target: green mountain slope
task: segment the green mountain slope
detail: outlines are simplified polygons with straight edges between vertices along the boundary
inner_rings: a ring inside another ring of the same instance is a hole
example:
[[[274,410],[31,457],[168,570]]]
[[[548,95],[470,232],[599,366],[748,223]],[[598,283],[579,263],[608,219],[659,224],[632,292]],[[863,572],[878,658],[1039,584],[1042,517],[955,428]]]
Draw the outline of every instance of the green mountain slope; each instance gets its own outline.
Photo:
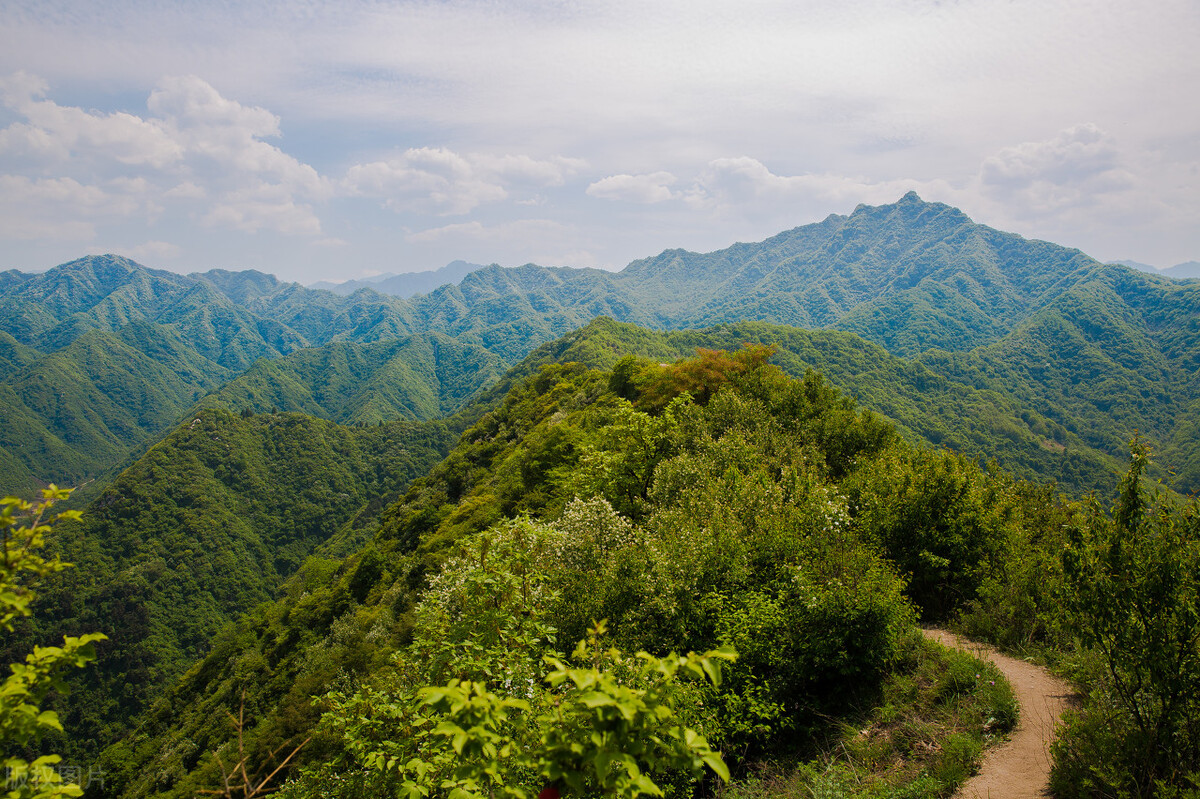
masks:
[[[337,537],[343,549],[371,534],[366,520],[354,521],[361,510],[387,502],[446,453],[451,437],[445,424],[404,422],[350,427],[300,414],[237,415],[217,408],[197,411],[123,473],[88,508],[84,523],[61,527],[56,544],[77,566],[53,578],[42,596],[38,628],[26,631],[27,638],[48,642],[82,628],[107,633],[98,668],[88,672],[83,694],[72,698],[69,711],[74,730],[86,740],[113,741],[139,708],[207,651],[214,635],[236,617],[275,597],[277,588],[315,551]]]
[[[1141,433],[1161,453],[1160,464],[1176,473],[1175,486],[1186,493],[1200,490],[1194,432],[1200,389],[1197,370],[1200,360],[1200,285],[1180,283],[1119,268],[1098,268],[999,342],[967,353],[926,353],[920,360],[932,371],[980,389],[1006,394],[1030,411],[1042,414],[1094,449],[1117,457],[1136,433]]]
[[[996,384],[976,385],[966,377],[940,372],[938,362],[897,357],[849,332],[815,331],[748,321],[698,330],[656,332],[600,318],[584,328],[538,349],[488,394],[494,397],[543,364],[577,361],[593,368],[610,369],[626,354],[667,362],[692,355],[700,348],[736,350],[747,342],[776,346],[773,362],[793,376],[802,377],[809,369],[820,372],[831,383],[865,408],[889,418],[911,443],[945,447],[982,460],[994,459],[1006,470],[1026,480],[1056,480],[1064,490],[1081,494],[1094,489],[1111,490],[1121,461],[1083,436],[1086,431],[1069,429],[1057,421],[1062,417],[1033,409]]]
[[[273,408],[297,411],[343,423],[376,423],[392,419],[426,420],[449,415],[477,390],[494,382],[505,368],[500,358],[484,349],[437,333],[371,344],[336,343],[317,348],[306,348],[278,360],[260,360],[250,369],[203,400],[202,405],[267,412]]]
[[[836,326],[856,332],[900,355],[914,355],[928,348],[967,349],[1000,337],[1014,324],[1064,290],[1081,271],[1097,264],[1081,252],[976,225],[958,209],[938,203],[925,203],[912,192],[895,204],[875,207],[861,206],[849,217],[831,216],[821,223],[794,229],[757,244],[738,244],[723,251],[701,254],[675,250],[631,264],[615,280],[646,300],[671,328],[745,319],[759,320],[810,328]]]
[[[146,269],[119,257],[86,258],[9,285],[0,304],[0,365],[5,366],[0,435],[6,465],[0,491],[26,493],[43,483],[77,484],[106,471],[176,423],[193,404],[256,362],[297,352],[313,341],[321,343],[340,338],[369,341],[392,339],[409,329],[396,317],[397,302],[368,292],[350,300],[284,283],[259,273],[214,272],[187,277]],[[374,369],[369,385],[353,386],[356,395],[327,409],[297,396],[313,389],[265,385],[261,370],[230,391],[232,396],[254,384],[253,395],[271,394],[271,401],[249,402],[244,394],[237,397],[244,407],[307,411],[347,421],[434,418],[450,411],[483,380],[491,380],[505,365],[476,346],[427,338],[423,348],[414,342],[400,348],[386,369]],[[326,356],[307,356],[310,365]]]
[[[97,329],[89,330],[64,347],[45,356],[27,349],[24,365],[6,374],[0,400],[5,410],[0,426],[0,440],[15,464],[0,487],[4,491],[26,490],[45,480],[75,485],[124,460],[131,448],[147,442],[175,423],[185,410],[230,377],[230,371],[186,346],[170,328],[136,321],[113,332]]]
[[[579,364],[538,363],[553,358],[548,347],[505,378],[508,388],[463,435],[449,456],[379,515],[378,534],[364,551],[344,561],[311,561],[290,580],[278,602],[260,607],[216,638],[212,651],[147,711],[137,732],[108,749],[100,760],[117,795],[191,795],[218,779],[213,750],[229,751],[233,735],[222,714],[246,690],[249,723],[244,744],[255,763],[284,742],[308,735],[321,717],[320,698],[334,685],[347,692],[435,657],[407,647],[431,615],[421,603],[455,586],[436,575],[461,563],[495,563],[500,550],[474,550],[471,536],[522,513],[563,536],[561,548],[576,564],[538,605],[569,644],[591,618],[609,618],[615,645],[659,651],[702,649],[735,635],[745,655],[731,681],[733,695],[760,697],[761,702],[732,701],[717,708],[730,753],[793,751],[820,736],[860,690],[867,696],[881,674],[858,664],[882,654],[877,636],[904,623],[874,602],[892,602],[899,587],[890,568],[910,573],[909,595],[933,615],[969,598],[988,561],[1001,556],[1004,541],[1048,501],[1046,495],[981,472],[969,461],[910,449],[879,418],[863,413],[812,372],[795,382],[753,365],[756,355],[714,357],[699,372],[707,381],[706,402],[668,401],[658,390],[692,369],[640,361],[624,379]],[[705,340],[695,333],[686,341],[606,321],[556,343],[566,357],[657,347],[659,353]],[[339,739],[322,735],[301,756],[310,765],[340,757]],[[789,633],[758,621],[800,581],[799,604],[778,607]],[[479,659],[448,637],[450,676]],[[856,340],[836,331],[814,338],[814,350]],[[869,551],[886,551],[894,566],[882,566]],[[543,572],[525,572],[530,592]],[[500,527],[486,540],[503,541]]]

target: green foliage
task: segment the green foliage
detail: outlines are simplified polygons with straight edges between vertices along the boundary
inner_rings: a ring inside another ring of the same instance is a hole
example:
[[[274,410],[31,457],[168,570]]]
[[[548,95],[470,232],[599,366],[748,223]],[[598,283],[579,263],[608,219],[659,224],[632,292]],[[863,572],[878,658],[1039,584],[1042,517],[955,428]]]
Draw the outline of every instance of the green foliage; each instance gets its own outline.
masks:
[[[83,792],[77,784],[65,779],[57,767],[61,760],[58,754],[41,755],[29,762],[23,755],[37,746],[46,733],[63,729],[56,712],[39,707],[51,691],[66,693],[64,674],[95,659],[94,643],[106,639],[103,634],[94,633],[80,636],[65,636],[62,646],[36,646],[23,662],[10,664],[11,673],[0,686],[0,753],[3,757],[6,796],[23,799],[60,796],[80,796]],[[0,565],[0,625],[12,633],[14,619],[31,615],[29,604],[36,596],[34,589],[41,578],[69,566],[56,558],[46,559],[39,553],[52,526],[47,513],[54,504],[67,498],[71,492],[51,486],[44,490],[41,501],[33,503],[6,496],[0,503],[0,542],[4,546]],[[66,511],[55,516],[55,521],[78,518],[78,511]]]
[[[748,740],[761,747],[784,736],[795,737],[819,725],[818,717],[844,713],[850,707],[873,696],[884,674],[895,664],[902,642],[912,626],[912,613],[900,594],[901,585],[887,569],[860,552],[852,552],[795,569],[790,581],[777,588],[777,596],[749,590],[722,607],[716,622],[719,639],[737,649],[743,655],[730,674],[731,689],[722,698],[727,735],[736,740]]]
[[[734,641],[744,653],[722,684],[679,705],[705,708],[691,726],[740,753],[814,746],[897,670],[912,600],[926,617],[952,618],[1007,646],[1058,647],[1088,681],[1094,700],[1064,743],[1063,774],[1119,785],[1124,762],[1180,786],[1194,750],[1191,694],[1189,658],[1115,658],[1108,651],[1173,652],[1190,638],[1190,565],[1195,510],[1137,512],[1127,485],[1115,522],[977,465],[969,456],[992,456],[1023,478],[1054,479],[1074,494],[1115,484],[1111,468],[1132,428],[1146,430],[1179,469],[1178,487],[1194,488],[1196,288],[1100,267],[1079,253],[977,227],[957,211],[913,197],[705,256],[673,250],[614,275],[590,270],[483,268],[456,285],[404,302],[364,292],[343,299],[247,272],[178,277],[112,258],[86,259],[43,276],[13,277],[1,286],[0,473],[29,483],[57,468],[99,472],[227,378],[265,357],[211,402],[233,410],[201,410],[117,480],[83,524],[64,525],[57,540],[86,570],[49,575],[44,618],[16,622],[16,646],[90,628],[114,631],[103,669],[91,670],[88,702],[62,710],[94,742],[121,739],[149,688],[161,691],[140,727],[105,754],[117,791],[193,793],[217,773],[209,753],[230,746],[223,715],[245,688],[255,704],[246,746],[266,754],[353,698],[363,726],[333,728],[305,765],[356,755],[348,742],[395,743],[377,706],[430,715],[421,687],[457,681],[454,702],[501,742],[532,699],[498,676],[518,673],[540,689],[550,639],[578,640],[602,617],[619,651],[708,651]],[[666,328],[755,317],[764,321],[660,334],[602,319],[537,351],[445,426],[336,427],[274,410],[298,408],[356,424],[448,412],[521,355],[600,314]],[[477,535],[520,517],[537,545],[498,556],[506,570],[479,568],[449,589]],[[976,745],[956,737],[941,776],[959,772]],[[467,428],[458,446],[430,471],[450,432]],[[426,724],[427,744],[448,757],[454,746]],[[615,672],[641,690],[635,662],[623,657]],[[1084,617],[1106,629],[1073,648]],[[1109,526],[1141,532],[1119,548]],[[806,332],[765,322],[843,327]],[[922,441],[967,455],[915,450]],[[310,697],[339,695],[322,709]]]
[[[346,424],[359,423],[373,424],[398,419],[417,421],[439,418],[454,412],[482,385],[493,383],[504,370],[504,360],[481,346],[432,333],[366,344],[337,341],[321,347],[308,347],[274,360],[262,359],[201,401],[202,407],[246,408],[262,414],[278,407]]]
[[[951,454],[915,450],[893,452],[872,462],[846,483],[849,500],[855,511],[855,524],[866,539],[877,543],[908,578],[908,593],[922,609],[925,618],[942,619],[974,597],[985,575],[996,568],[1009,551],[1008,537],[1014,533],[1013,509],[1007,482],[982,473],[976,464]]]
[[[1149,448],[1135,439],[1131,448],[1131,465],[1110,518],[1094,508],[1085,523],[1073,529],[1062,559],[1067,591],[1064,600],[1085,652],[1094,655],[1097,670],[1091,676],[1089,704],[1056,744],[1056,782],[1070,792],[1082,795],[1111,791],[1140,796],[1154,796],[1162,785],[1182,787],[1189,775],[1200,771],[1200,594],[1200,513],[1194,500],[1181,509],[1161,494],[1148,496],[1141,482],[1149,461]]]
[[[1062,614],[1062,598],[1067,592],[1064,583],[1061,553],[1066,545],[1067,531],[1079,524],[1079,508],[1056,497],[1050,487],[1017,484],[1007,494],[1013,502],[1014,524],[1009,526],[1008,546],[1002,557],[993,559],[978,586],[975,599],[968,601],[956,622],[967,635],[1021,653],[1059,651],[1070,648],[1074,634],[1074,624]]]
[[[389,795],[408,796],[496,794],[526,797],[529,779],[622,796],[662,795],[651,774],[683,770],[696,774],[705,764],[721,773],[725,766],[702,738],[679,720],[674,679],[684,673],[719,684],[718,659],[732,659],[728,653],[630,660],[614,649],[599,649],[600,626],[576,648],[570,664],[553,654],[554,630],[546,622],[549,564],[562,540],[553,529],[515,521],[462,541],[460,553],[448,560],[416,609],[413,641],[396,658],[394,668],[369,680],[353,694],[331,693],[331,708],[322,718],[320,734],[340,748],[340,756],[311,768],[287,791],[291,795]]]
[[[82,523],[62,526],[55,546],[71,554],[81,568],[52,577],[43,588],[44,613],[22,628],[23,640],[46,641],[88,630],[102,630],[110,639],[100,647],[101,662],[85,676],[80,700],[60,709],[80,736],[61,745],[69,753],[82,758],[120,737],[157,692],[174,681],[210,649],[214,635],[238,616],[275,597],[279,586],[320,548],[335,552],[355,549],[374,532],[373,519],[389,494],[393,496],[444,454],[450,438],[445,425],[398,422],[368,428],[345,427],[298,414],[244,416],[216,409],[198,412],[119,476],[94,504]],[[383,563],[361,563],[349,588],[357,601],[383,576]]]
[[[29,604],[36,595],[29,584],[70,566],[56,557],[46,559],[38,552],[46,545],[45,536],[52,529],[49,520],[44,518],[54,504],[69,497],[70,491],[51,486],[43,491],[43,500],[38,503],[31,503],[12,496],[0,500],[0,541],[3,545],[3,557],[0,561],[0,625],[11,633],[14,619],[31,615]],[[76,520],[80,517],[79,511],[64,511],[55,517],[55,521]]]
[[[882,680],[879,697],[870,706],[846,713],[817,758],[784,754],[746,769],[719,793],[726,798],[760,799],[801,796],[829,797],[939,799],[953,795],[957,787],[977,766],[982,748],[1003,738],[1015,725],[1017,704],[1011,689],[993,666],[911,634],[904,638],[898,660]]]
[[[301,755],[299,786],[310,793],[397,794],[407,782],[438,790],[445,781],[473,791],[502,772],[504,784],[531,788],[545,778],[532,766],[515,767],[523,753],[542,751],[534,722],[554,710],[552,699],[579,690],[568,677],[557,689],[543,682],[558,640],[584,640],[595,619],[608,619],[610,646],[620,652],[646,651],[658,661],[674,652],[713,652],[728,644],[745,651],[719,686],[681,683],[671,724],[694,729],[716,748],[739,753],[730,769],[746,768],[748,759],[819,748],[844,717],[879,699],[882,685],[899,666],[915,615],[894,564],[920,560],[911,547],[945,540],[972,552],[1002,552],[1033,515],[980,513],[985,497],[1016,493],[1012,483],[957,457],[922,457],[900,441],[886,421],[861,411],[814,371],[795,379],[763,361],[741,370],[735,355],[702,355],[668,368],[701,377],[688,385],[708,399],[701,405],[688,392],[641,405],[643,377],[664,374],[660,361],[633,360],[617,375],[573,363],[531,364],[466,431],[448,456],[381,513],[369,546],[344,561],[313,559],[284,583],[280,600],[260,607],[216,638],[209,653],[142,717],[139,732],[106,750],[101,762],[120,796],[187,795],[214,784],[234,742],[222,718],[244,689],[254,706],[247,707],[246,750],[258,758],[314,734]],[[461,729],[476,728],[495,750],[470,750],[481,771],[459,773],[453,737],[435,733],[448,714],[462,711]],[[596,669],[633,691],[652,687],[642,660],[620,656],[611,665],[560,660],[568,669]],[[919,540],[896,536],[890,552],[880,547],[894,519],[883,511],[889,506],[921,508],[933,531]],[[693,792],[690,766],[663,772],[638,764],[639,772],[672,796]],[[960,607],[977,583],[938,585],[926,586],[931,606]],[[230,424],[271,424],[270,415],[226,415]],[[424,703],[426,687],[446,687],[438,709]],[[522,724],[530,730],[522,745],[504,749]],[[729,373],[696,367],[729,359]],[[866,501],[869,485],[883,493]]]
[[[1112,475],[1120,462],[1080,440],[1082,432],[1105,424],[1095,414],[1086,422],[1061,416],[1037,394],[1016,390],[1030,375],[1006,373],[1003,379],[983,378],[996,372],[997,364],[989,362],[985,369],[961,368],[957,365],[973,356],[928,352],[918,360],[905,360],[851,334],[835,331],[807,331],[759,323],[744,322],[701,330],[654,333],[600,318],[578,333],[536,350],[514,373],[521,376],[541,364],[558,360],[577,361],[594,367],[613,368],[616,394],[635,401],[638,384],[663,371],[656,362],[674,361],[704,348],[738,349],[746,342],[775,346],[773,362],[789,375],[800,378],[810,370],[820,373],[827,390],[835,386],[889,421],[909,443],[932,445],[995,461],[1021,479],[1056,480],[1062,488],[1078,495],[1096,488],[1107,490],[1117,484]],[[621,352],[633,352],[652,363],[630,355],[620,358]],[[497,388],[511,387],[511,377]],[[1076,432],[1069,431],[1060,422],[1068,422]]]
[[[696,356],[656,370],[643,367],[642,377],[633,379],[642,407],[660,408],[673,398],[686,393],[702,406],[725,385],[739,383],[762,371],[775,352],[775,347],[747,343],[741,351],[735,352],[699,348]],[[624,380],[622,370],[614,369],[613,379],[620,387]]]

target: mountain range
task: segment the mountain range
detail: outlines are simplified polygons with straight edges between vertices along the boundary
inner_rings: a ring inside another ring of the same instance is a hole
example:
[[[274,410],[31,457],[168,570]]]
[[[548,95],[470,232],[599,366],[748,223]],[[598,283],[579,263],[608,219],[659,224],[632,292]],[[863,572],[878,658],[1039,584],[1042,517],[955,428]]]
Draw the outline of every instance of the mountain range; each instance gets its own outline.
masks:
[[[1190,448],[1197,412],[1195,317],[1200,286],[1102,264],[1081,252],[977,225],[959,210],[909,194],[893,205],[860,208],[767,239],[703,254],[671,249],[614,273],[591,269],[483,266],[425,295],[404,299],[362,290],[343,297],[251,272],[214,271],[186,276],[148,269],[116,256],[92,256],[34,275],[9,271],[0,276],[0,398],[5,408],[0,434],[6,490],[26,490],[41,481],[77,483],[100,476],[155,439],[197,404],[300,411],[337,421],[421,420],[448,413],[532,350],[601,316],[654,329],[680,329],[747,320],[850,332],[964,389],[999,397],[1062,428],[1094,460],[1120,456],[1129,437],[1139,430],[1160,448],[1184,491],[1200,488],[1200,462]],[[972,446],[969,436],[929,434],[925,439],[1016,466],[1007,453]],[[1098,487],[1096,479],[1040,468],[1033,470],[1079,492]],[[854,375],[838,384],[855,393]],[[1053,452],[1067,441],[1045,444]]]
[[[329,689],[338,674],[370,672],[393,639],[402,640],[409,599],[451,543],[509,515],[545,508],[546,491],[571,485],[562,465],[587,454],[581,439],[602,414],[578,430],[557,423],[597,399],[617,404],[616,371],[632,356],[649,372],[695,354],[762,345],[834,423],[811,430],[826,465],[857,446],[846,434],[956,452],[996,464],[1013,477],[1080,495],[1114,490],[1129,439],[1140,434],[1156,447],[1162,475],[1181,493],[1200,489],[1200,284],[1099,262],[1081,252],[978,225],[957,209],[908,196],[711,253],[669,250],[614,273],[591,269],[459,265],[460,279],[408,297],[390,296],[368,285],[345,294],[300,286],[257,272],[169,273],[114,256],[89,256],[40,273],[0,272],[0,491],[25,493],[47,482],[87,485],[85,521],[60,527],[54,544],[78,566],[50,580],[39,616],[13,639],[58,640],[63,635],[98,629],[110,635],[77,700],[60,709],[81,738],[63,750],[78,757],[104,756],[138,796],[185,778],[216,733],[211,712],[241,680],[258,686],[269,740],[313,724],[312,693]],[[1012,497],[1043,491],[991,476]],[[169,761],[174,772],[154,772],[147,764]]]

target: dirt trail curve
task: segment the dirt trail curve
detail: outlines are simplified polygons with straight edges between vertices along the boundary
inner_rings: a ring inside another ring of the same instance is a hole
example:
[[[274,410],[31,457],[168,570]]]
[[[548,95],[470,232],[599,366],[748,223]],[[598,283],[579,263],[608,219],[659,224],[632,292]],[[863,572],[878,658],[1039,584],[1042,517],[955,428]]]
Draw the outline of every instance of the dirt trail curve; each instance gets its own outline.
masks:
[[[924,629],[925,636],[946,646],[966,651],[982,660],[993,662],[1012,685],[1020,706],[1019,722],[1009,741],[986,752],[979,773],[962,786],[955,795],[956,799],[1033,799],[1050,795],[1047,790],[1050,765],[1049,747],[1054,735],[1054,729],[1072,694],[1070,685],[1050,675],[1045,669],[1006,655],[987,645],[976,643],[941,629]]]

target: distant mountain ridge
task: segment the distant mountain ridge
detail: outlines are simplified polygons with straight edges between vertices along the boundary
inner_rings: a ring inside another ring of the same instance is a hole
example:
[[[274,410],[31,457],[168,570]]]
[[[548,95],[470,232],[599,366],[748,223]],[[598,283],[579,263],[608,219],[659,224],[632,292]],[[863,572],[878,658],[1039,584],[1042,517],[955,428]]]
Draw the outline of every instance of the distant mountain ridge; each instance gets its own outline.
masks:
[[[308,288],[330,291],[341,296],[348,296],[361,289],[368,289],[383,294],[404,298],[420,294],[426,294],[444,285],[458,284],[470,272],[480,269],[482,265],[456,260],[439,269],[426,271],[383,275],[376,277],[335,283],[324,281],[312,284]]]
[[[1163,270],[1164,275],[1178,279],[1191,279],[1200,278],[1200,262],[1194,260],[1178,264]]]
[[[1177,279],[1191,279],[1200,278],[1200,262],[1194,260],[1181,263],[1174,266],[1161,269],[1152,265],[1130,260],[1119,260],[1112,263],[1132,268],[1143,272],[1170,277]]]

